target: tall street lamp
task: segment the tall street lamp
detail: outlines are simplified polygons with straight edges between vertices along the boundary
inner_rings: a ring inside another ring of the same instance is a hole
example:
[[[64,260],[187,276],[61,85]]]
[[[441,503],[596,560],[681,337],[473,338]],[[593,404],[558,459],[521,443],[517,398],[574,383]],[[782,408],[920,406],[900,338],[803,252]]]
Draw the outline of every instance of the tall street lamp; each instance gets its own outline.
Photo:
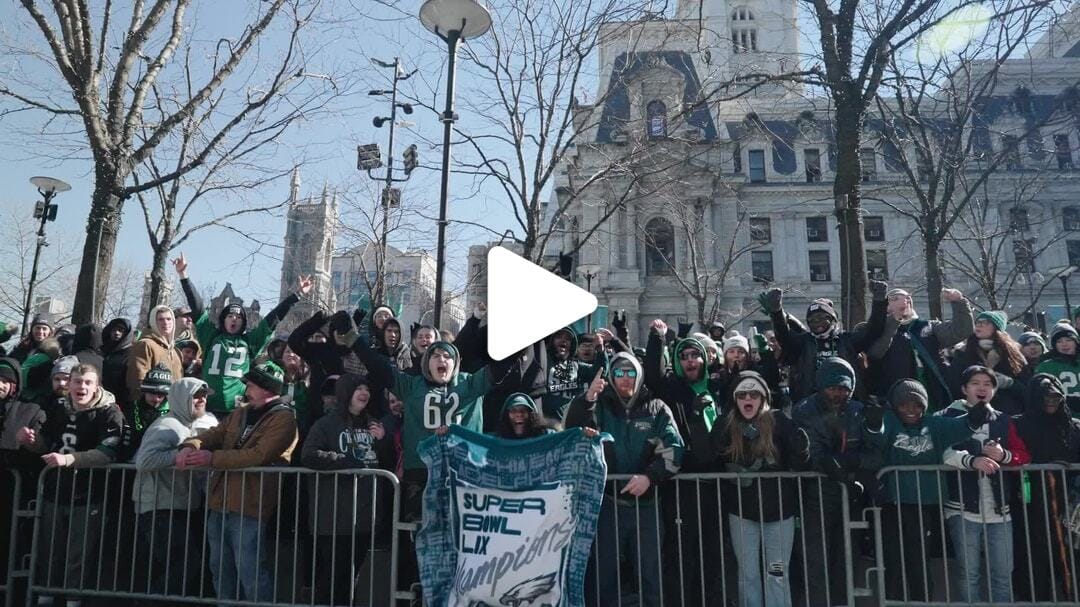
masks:
[[[456,61],[458,47],[461,42],[481,36],[489,30],[492,24],[490,14],[486,8],[475,0],[427,0],[420,8],[419,18],[424,27],[446,42],[448,49],[448,70],[445,106],[441,119],[444,125],[437,249],[437,259],[434,311],[434,322],[439,325],[442,319],[443,279],[445,264],[445,235],[450,167],[452,127],[457,118],[454,109]]]
[[[33,302],[33,295],[37,274],[41,249],[47,245],[45,231],[47,221],[55,221],[59,207],[51,202],[57,193],[69,191],[72,187],[61,180],[49,177],[37,176],[30,178],[30,183],[34,185],[43,199],[35,203],[34,218],[40,220],[32,268],[27,289],[27,296],[22,323],[22,334],[26,335]]]
[[[1051,271],[1055,273],[1057,278],[1061,281],[1063,291],[1065,306],[1065,317],[1071,321],[1073,316],[1068,287],[1068,280],[1070,276],[1080,268],[1076,265],[1069,265],[1069,266],[1058,268],[1053,268]]]
[[[599,276],[601,268],[600,264],[578,264],[577,271],[586,279],[586,290],[591,294],[591,284],[593,279]],[[590,313],[587,318],[586,330],[587,334],[592,332],[592,313]]]

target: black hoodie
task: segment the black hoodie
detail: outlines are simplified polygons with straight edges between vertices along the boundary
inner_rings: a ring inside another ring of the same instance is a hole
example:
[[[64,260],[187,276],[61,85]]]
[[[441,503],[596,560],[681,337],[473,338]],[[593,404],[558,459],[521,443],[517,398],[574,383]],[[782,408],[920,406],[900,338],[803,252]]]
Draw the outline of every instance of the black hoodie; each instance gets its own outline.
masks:
[[[21,384],[21,370],[19,362],[13,358],[0,358],[0,365],[12,369],[15,376],[15,386],[11,394],[0,402],[0,468],[9,468],[27,471],[38,471],[42,466],[38,452],[43,452],[41,428],[47,418],[38,404],[20,401],[19,396]],[[37,433],[39,444],[29,449],[21,448],[15,441],[17,431],[23,427],[28,427]]]
[[[91,364],[101,371],[103,367],[102,338],[101,328],[96,324],[92,323],[77,327],[73,341],[72,352],[78,359],[81,364]]]
[[[1026,445],[1033,464],[1042,464],[1058,462],[1080,463],[1080,420],[1074,419],[1067,402],[1063,402],[1055,414],[1049,416],[1043,409],[1043,397],[1051,392],[1065,396],[1065,388],[1058,378],[1050,374],[1040,373],[1029,379],[1025,392],[1026,408],[1024,414],[1015,418],[1016,430]]]
[[[130,321],[124,318],[116,318],[107,323],[101,333],[101,346],[100,350],[103,356],[101,383],[103,388],[116,396],[119,404],[124,405],[129,401],[129,393],[126,382],[129,352],[133,342],[134,335]],[[112,340],[110,336],[113,329],[118,327],[123,330],[123,336],[117,341]]]

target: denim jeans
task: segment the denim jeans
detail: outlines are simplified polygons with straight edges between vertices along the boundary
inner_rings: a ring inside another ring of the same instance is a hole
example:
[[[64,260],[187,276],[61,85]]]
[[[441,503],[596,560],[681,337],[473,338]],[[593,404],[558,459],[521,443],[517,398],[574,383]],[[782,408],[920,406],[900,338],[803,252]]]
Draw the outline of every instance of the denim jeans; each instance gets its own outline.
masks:
[[[1009,602],[1011,598],[1011,581],[1013,566],[1013,546],[1012,527],[1010,523],[978,523],[964,520],[963,515],[955,515],[946,519],[952,545],[957,555],[958,569],[961,582],[958,586],[959,599],[964,602],[987,601],[984,574],[989,567],[989,602]],[[985,548],[986,562],[982,561]]]
[[[654,501],[640,501],[635,505],[615,505],[613,499],[605,498],[601,509],[594,548],[586,578],[586,593],[589,605],[603,607],[630,604],[621,600],[620,591],[639,596],[637,604],[643,607],[660,607],[661,581],[660,558],[660,526],[658,504]],[[634,579],[619,579],[620,561],[626,561],[635,575]]]
[[[267,538],[260,520],[232,512],[222,512],[210,510],[207,522],[207,540],[210,550],[209,562],[218,598],[225,600],[236,600],[240,599],[239,590],[243,590],[242,598],[249,601],[272,602],[274,597],[272,580],[264,558],[267,551]]]
[[[795,522],[793,518],[772,522],[759,522],[728,514],[728,520],[732,543],[737,557],[739,576],[739,607],[791,607],[791,592],[788,572],[794,539]],[[764,584],[764,596],[762,596],[762,569],[767,573]],[[762,564],[762,545],[764,549],[764,568]]]

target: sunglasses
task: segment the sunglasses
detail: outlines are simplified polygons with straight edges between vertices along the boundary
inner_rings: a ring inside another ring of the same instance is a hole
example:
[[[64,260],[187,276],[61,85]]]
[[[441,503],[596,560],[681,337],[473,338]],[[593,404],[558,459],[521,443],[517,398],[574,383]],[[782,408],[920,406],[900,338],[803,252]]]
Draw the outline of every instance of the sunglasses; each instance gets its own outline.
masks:
[[[621,378],[625,377],[632,378],[637,378],[637,371],[633,369],[612,369],[612,376],[615,378]]]
[[[684,351],[679,354],[679,359],[684,361],[689,360],[698,359],[702,359],[701,353],[696,351]]]
[[[761,397],[760,393],[757,392],[745,391],[734,392],[734,397],[737,399],[747,398],[751,396],[756,396]]]

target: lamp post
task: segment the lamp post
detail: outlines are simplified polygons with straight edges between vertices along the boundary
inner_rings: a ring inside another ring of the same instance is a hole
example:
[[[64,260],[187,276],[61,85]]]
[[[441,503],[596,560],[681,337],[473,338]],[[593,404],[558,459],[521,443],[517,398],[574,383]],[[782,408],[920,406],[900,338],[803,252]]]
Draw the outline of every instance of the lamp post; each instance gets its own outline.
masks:
[[[593,279],[599,276],[600,270],[600,264],[579,264],[577,268],[578,272],[586,279],[587,292],[591,293],[591,284]],[[591,334],[592,326],[592,313],[590,313],[587,318],[586,332]]]
[[[427,0],[420,8],[419,18],[424,27],[446,42],[448,50],[448,70],[445,108],[441,118],[444,125],[437,249],[437,258],[434,312],[434,320],[437,327],[442,321],[443,278],[445,263],[445,236],[451,151],[451,137],[453,125],[457,118],[454,109],[456,62],[458,47],[462,41],[481,36],[491,28],[491,16],[487,9],[475,0]]]
[[[1065,306],[1065,317],[1071,321],[1073,316],[1068,287],[1068,278],[1079,268],[1075,265],[1069,265],[1069,266],[1057,269],[1056,274],[1057,278],[1061,281],[1063,291]]]
[[[34,185],[43,199],[35,203],[34,217],[40,220],[32,268],[27,290],[27,295],[22,324],[22,334],[26,335],[33,302],[33,293],[37,276],[40,255],[42,247],[47,246],[45,231],[46,221],[54,221],[57,215],[58,207],[51,202],[57,193],[64,192],[71,189],[70,185],[62,181],[51,177],[37,176],[30,178],[30,183]]]

